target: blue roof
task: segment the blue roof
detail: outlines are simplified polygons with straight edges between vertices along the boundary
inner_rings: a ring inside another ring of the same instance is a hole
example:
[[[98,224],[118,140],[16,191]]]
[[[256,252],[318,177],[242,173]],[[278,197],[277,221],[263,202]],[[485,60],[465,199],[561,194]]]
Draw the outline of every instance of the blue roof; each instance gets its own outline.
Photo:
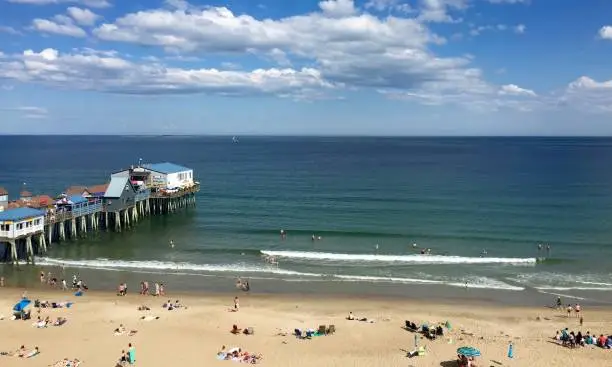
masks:
[[[181,172],[190,171],[191,169],[186,167],[167,162],[162,163],[146,164],[142,166],[153,171],[165,174],[169,174]]]
[[[68,200],[73,202],[74,204],[78,204],[87,202],[89,201],[85,198],[79,195],[75,195],[68,197]]]
[[[25,207],[23,208],[18,208],[10,209],[0,212],[0,221],[17,221],[30,218],[44,216],[46,211],[29,208]]]
[[[129,183],[129,176],[116,176],[111,178],[110,183],[103,197],[110,198],[117,198],[121,197],[127,183]]]

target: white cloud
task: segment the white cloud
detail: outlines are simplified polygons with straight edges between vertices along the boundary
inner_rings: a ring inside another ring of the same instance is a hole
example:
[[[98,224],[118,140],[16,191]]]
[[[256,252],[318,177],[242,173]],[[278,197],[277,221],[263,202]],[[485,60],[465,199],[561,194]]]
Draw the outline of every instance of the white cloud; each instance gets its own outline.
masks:
[[[611,40],[612,38],[612,26],[602,26],[599,31],[599,35],[602,39],[606,39]]]
[[[509,85],[504,85],[500,87],[499,94],[502,95],[527,96],[535,97],[537,95],[533,90],[522,88],[514,84],[507,84]]]
[[[55,21],[44,19],[34,19],[32,22],[32,27],[33,29],[43,33],[49,33],[68,36],[75,37],[86,37],[87,33],[82,29],[76,25],[71,22],[71,20],[66,21],[66,19],[59,18]]]
[[[9,26],[0,26],[0,33],[4,33],[14,35],[19,35],[22,33],[20,32],[14,28]]]
[[[523,24],[518,24],[520,25],[516,25],[514,28],[515,33],[521,34],[525,33],[526,29],[526,26]]]
[[[84,9],[76,7],[69,7],[67,10],[68,15],[69,15],[79,24],[83,26],[93,26],[99,17],[99,16],[88,9]]]
[[[59,4],[70,3],[79,4],[94,8],[106,8],[111,6],[111,3],[107,0],[5,0],[12,3],[26,4],[33,5],[44,5]]]
[[[569,84],[563,94],[558,100],[558,104],[564,106],[575,106],[586,112],[603,113],[612,113],[612,80],[606,81],[598,81],[586,76],[582,76]]]
[[[0,107],[0,111],[17,112],[22,118],[31,119],[42,119],[47,118],[48,114],[48,110],[46,108],[34,106],[19,106],[15,107]]]
[[[212,68],[208,69],[185,69],[170,67],[157,63],[136,63],[114,56],[105,56],[101,53],[84,52],[63,54],[54,49],[46,49],[39,52],[25,50],[22,55],[13,56],[12,61],[0,62],[0,78],[12,79],[24,82],[40,83],[57,87],[118,93],[139,94],[172,93],[211,93],[225,95],[268,94],[296,98],[313,98],[319,96],[322,89],[334,88],[332,84],[324,80],[319,71],[310,68],[294,69],[259,69],[248,72],[238,71],[223,71]]]
[[[370,0],[364,5],[365,9],[372,9],[380,12],[385,11],[395,11],[405,13],[411,13],[415,11],[409,3],[403,2],[400,0]]]
[[[461,19],[455,19],[448,13],[452,11],[465,10],[468,6],[468,0],[419,0],[421,12],[417,19],[426,22],[457,23],[461,21]]]
[[[356,9],[355,7],[354,0],[323,0],[319,2],[319,6],[322,11],[326,15],[334,17],[343,17],[352,15],[356,13]]]

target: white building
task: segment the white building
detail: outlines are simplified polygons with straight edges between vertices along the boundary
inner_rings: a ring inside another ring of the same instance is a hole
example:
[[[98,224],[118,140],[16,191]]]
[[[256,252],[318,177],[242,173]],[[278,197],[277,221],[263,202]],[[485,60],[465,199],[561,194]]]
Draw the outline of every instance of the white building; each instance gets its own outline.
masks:
[[[0,187],[0,211],[2,211],[6,209],[8,209],[8,193],[4,188]]]
[[[165,162],[163,163],[147,164],[142,166],[143,169],[150,172],[150,181],[152,186],[161,187],[168,189],[183,188],[193,186],[194,184],[193,170],[189,168],[177,165],[172,163]]]
[[[8,209],[0,212],[0,238],[10,239],[14,239],[42,232],[44,229],[44,221],[45,211],[26,207],[20,208]]]

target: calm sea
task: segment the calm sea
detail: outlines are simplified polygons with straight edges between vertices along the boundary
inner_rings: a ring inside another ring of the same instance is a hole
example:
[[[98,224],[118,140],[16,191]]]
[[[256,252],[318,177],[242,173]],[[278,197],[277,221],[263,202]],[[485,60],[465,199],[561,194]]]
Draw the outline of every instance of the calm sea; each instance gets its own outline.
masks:
[[[201,186],[196,208],[171,216],[143,220],[135,230],[122,233],[102,233],[77,241],[54,245],[47,254],[38,259],[38,265],[64,265],[82,273],[96,268],[101,280],[131,273],[131,279],[172,277],[175,283],[188,288],[198,284],[223,281],[231,286],[230,278],[240,276],[252,279],[252,284],[275,284],[276,289],[353,289],[360,293],[370,289],[394,289],[396,293],[412,293],[416,289],[445,289],[442,293],[474,290],[508,294],[556,294],[594,300],[612,300],[612,168],[612,139],[568,138],[352,138],[242,137],[236,145],[230,137],[109,137],[85,136],[17,137],[0,136],[0,182],[14,199],[23,186],[34,193],[58,194],[71,185],[92,185],[107,182],[110,173],[138,162],[173,162],[193,168]],[[279,265],[267,264],[262,258],[264,254],[276,256]],[[0,271],[12,276],[17,271],[5,265]],[[431,248],[431,255],[420,255],[421,248]],[[283,241],[278,233],[282,228],[288,235]],[[312,241],[312,234],[322,239]],[[174,250],[167,244],[174,240]]]

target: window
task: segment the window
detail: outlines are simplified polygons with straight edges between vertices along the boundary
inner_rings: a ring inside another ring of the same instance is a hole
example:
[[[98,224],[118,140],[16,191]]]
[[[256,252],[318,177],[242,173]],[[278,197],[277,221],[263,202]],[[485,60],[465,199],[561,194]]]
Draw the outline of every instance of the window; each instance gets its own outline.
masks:
[[[0,231],[10,231],[10,224],[3,224],[1,225],[0,226]]]
[[[16,229],[19,230],[23,229],[23,227],[24,223],[17,223],[16,225]]]

